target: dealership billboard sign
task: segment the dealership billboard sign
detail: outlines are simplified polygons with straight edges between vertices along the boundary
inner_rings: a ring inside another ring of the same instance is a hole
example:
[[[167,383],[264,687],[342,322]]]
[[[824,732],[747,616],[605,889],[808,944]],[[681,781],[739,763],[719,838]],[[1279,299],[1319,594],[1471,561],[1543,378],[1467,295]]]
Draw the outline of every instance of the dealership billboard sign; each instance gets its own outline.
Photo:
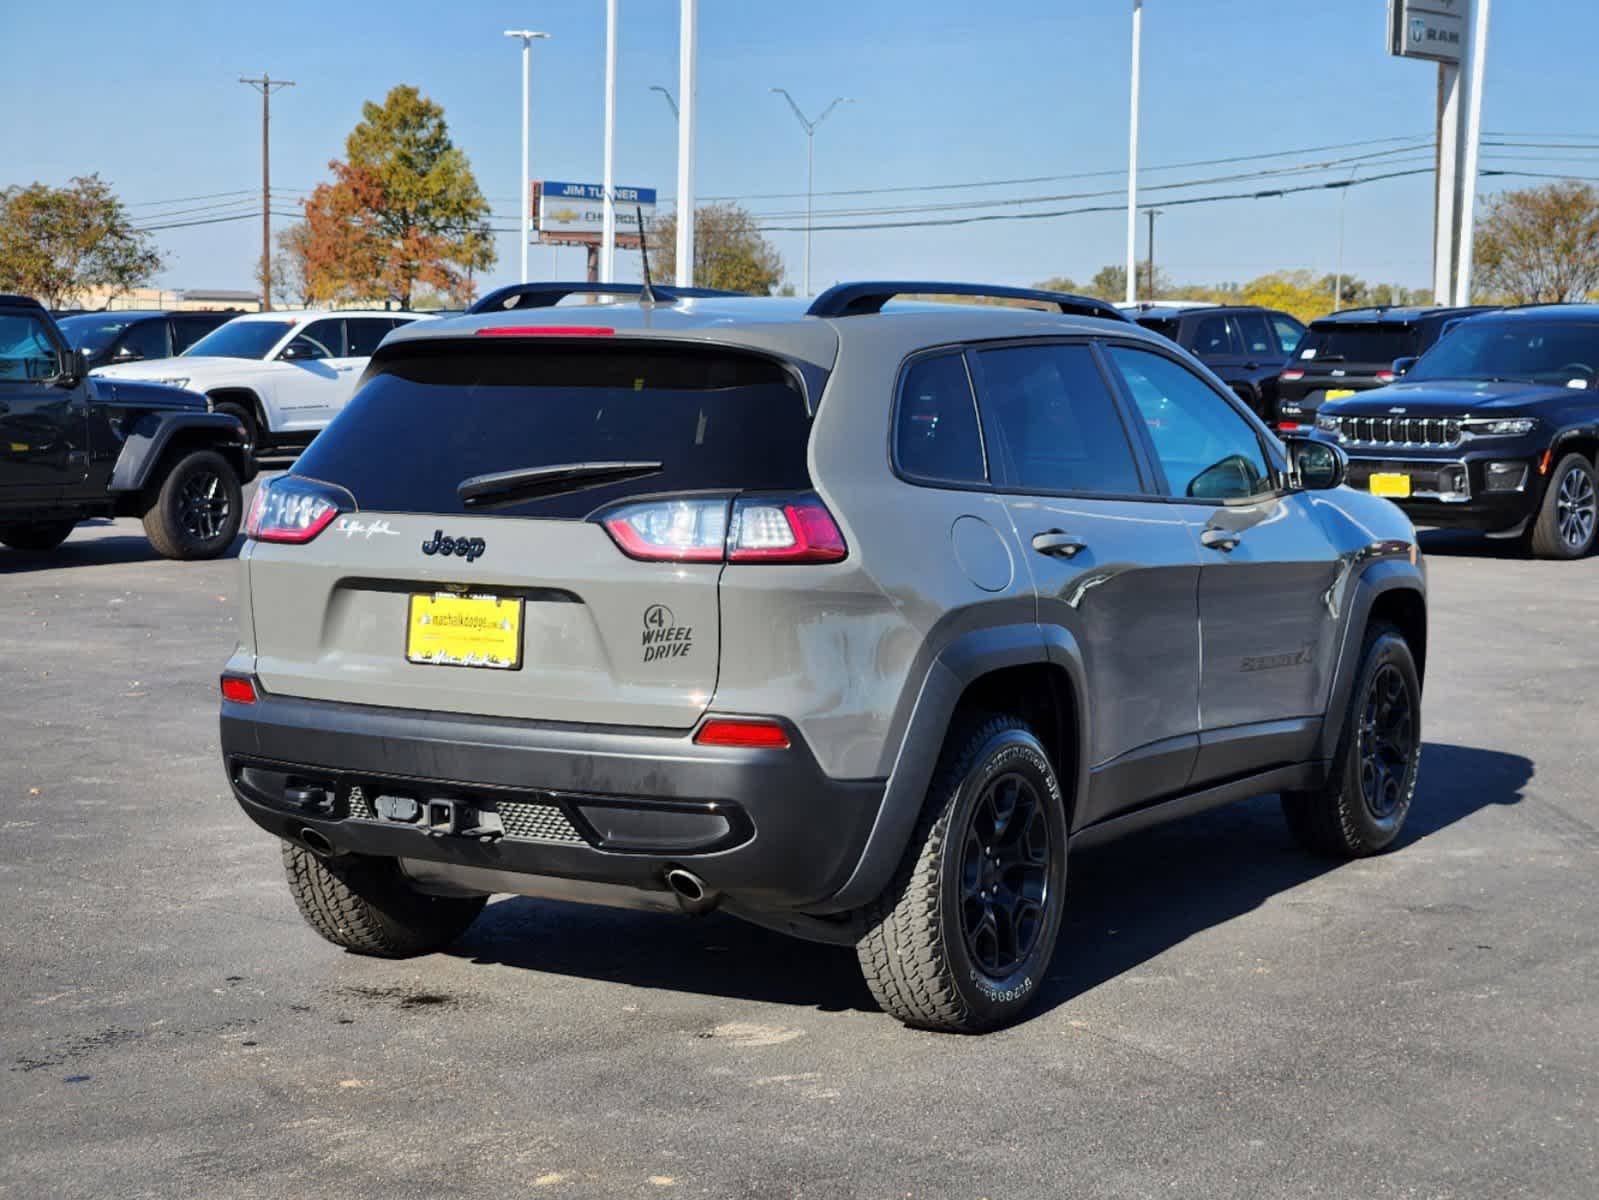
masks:
[[[541,240],[578,240],[599,239],[603,231],[604,190],[602,185],[545,180],[533,183],[538,217],[537,225]],[[616,232],[619,238],[637,237],[640,210],[646,223],[655,215],[657,194],[654,188],[614,187]]]
[[[1389,28],[1390,54],[1397,56],[1424,59],[1456,66],[1460,63],[1466,31],[1466,14],[1467,0],[1389,0]]]

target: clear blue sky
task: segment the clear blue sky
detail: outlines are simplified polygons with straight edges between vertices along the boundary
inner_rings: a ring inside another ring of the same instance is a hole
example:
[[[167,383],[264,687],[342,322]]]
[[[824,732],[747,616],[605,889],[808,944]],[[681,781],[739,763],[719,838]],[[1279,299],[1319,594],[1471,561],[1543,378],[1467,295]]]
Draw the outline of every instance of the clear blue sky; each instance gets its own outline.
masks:
[[[218,203],[161,201],[259,187],[259,98],[235,79],[265,71],[299,85],[274,99],[274,208],[284,209],[325,175],[366,100],[408,82],[439,102],[504,226],[514,226],[519,179],[519,51],[500,31],[526,25],[555,35],[534,49],[533,176],[597,181],[602,173],[603,0],[233,4],[133,2],[23,5],[9,16],[0,55],[11,115],[0,132],[0,186],[99,171],[144,220]],[[834,95],[854,96],[817,133],[817,191],[976,181],[1123,169],[1126,158],[1129,0],[702,0],[698,180],[701,197],[804,192],[804,135],[772,85],[786,86],[813,115]],[[1435,68],[1385,54],[1385,0],[1261,4],[1261,0],[1145,0],[1143,154],[1145,167],[1402,135],[1427,136],[1432,128]],[[816,286],[852,276],[943,276],[1023,283],[1062,273],[1081,279],[1123,255],[1123,216],[1109,213],[1030,221],[815,235]],[[1599,135],[1592,99],[1592,47],[1599,42],[1599,6],[1570,0],[1502,0],[1494,6],[1483,128],[1520,134]],[[1277,266],[1332,271],[1337,251],[1338,192],[1171,208],[1157,224],[1157,261],[1177,282],[1245,279]],[[676,88],[676,0],[621,0],[617,182],[673,190],[676,128],[653,83]],[[1430,175],[1353,188],[1347,196],[1346,269],[1364,278],[1425,287],[1430,273]],[[251,287],[259,223],[244,220],[161,232],[165,287]],[[1110,176],[979,190],[817,198],[817,211],[1115,189],[1122,181]],[[1599,177],[1599,152],[1504,147],[1485,151],[1484,165]],[[1359,150],[1306,154],[1242,166],[1147,172],[1141,185],[1334,158]],[[535,276],[577,277],[581,251],[534,248]],[[508,281],[517,267],[514,235],[503,235],[489,284]],[[803,198],[745,200],[759,215],[800,211]],[[797,283],[801,235],[772,233]],[[619,254],[619,271],[636,279],[637,255]],[[1221,183],[1172,196],[1268,185]],[[1118,202],[1115,196],[1042,207]]]

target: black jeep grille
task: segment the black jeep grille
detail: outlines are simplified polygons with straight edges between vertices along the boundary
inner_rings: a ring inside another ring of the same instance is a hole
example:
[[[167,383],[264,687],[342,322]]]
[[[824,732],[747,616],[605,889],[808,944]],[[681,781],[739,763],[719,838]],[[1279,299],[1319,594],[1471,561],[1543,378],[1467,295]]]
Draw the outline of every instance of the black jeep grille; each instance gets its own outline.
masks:
[[[1461,417],[1420,417],[1389,415],[1385,416],[1341,416],[1337,418],[1341,442],[1363,445],[1408,446],[1443,448],[1458,446],[1462,440]]]

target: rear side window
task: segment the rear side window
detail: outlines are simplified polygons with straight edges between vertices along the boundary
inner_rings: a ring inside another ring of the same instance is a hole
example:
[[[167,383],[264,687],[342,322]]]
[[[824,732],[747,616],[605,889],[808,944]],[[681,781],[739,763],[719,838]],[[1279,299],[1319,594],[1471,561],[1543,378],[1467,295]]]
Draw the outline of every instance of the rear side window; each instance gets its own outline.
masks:
[[[910,477],[934,482],[981,483],[986,480],[983,450],[969,376],[961,353],[952,353],[917,360],[907,370],[902,381],[896,416],[895,453],[899,469]]]
[[[1395,324],[1330,324],[1312,325],[1298,351],[1300,360],[1326,361],[1375,365],[1386,367],[1396,358],[1413,355],[1418,352],[1418,332],[1414,326]]]
[[[1141,490],[1132,450],[1113,400],[1088,346],[1077,344],[1012,347],[979,351],[983,410],[996,444],[990,451],[1004,464],[1007,485],[1027,491],[1133,494]]]
[[[1280,314],[1270,317],[1283,354],[1292,355],[1296,350],[1305,332],[1304,326],[1286,316]]]
[[[192,345],[220,325],[227,318],[177,316],[172,318],[173,336],[173,354],[182,354]]]
[[[124,333],[119,343],[119,349],[136,355],[142,359],[161,359],[171,356],[171,351],[168,336],[168,323],[165,318],[137,321]]]
[[[378,360],[379,369],[297,462],[294,473],[344,486],[367,511],[526,516],[581,519],[606,503],[637,495],[692,491],[788,491],[811,487],[806,460],[810,420],[799,386],[783,365],[752,353],[607,341],[605,345],[583,346],[424,342],[393,348]],[[661,463],[658,470],[630,480],[483,508],[463,506],[456,489],[473,476],[533,468],[606,462]]]

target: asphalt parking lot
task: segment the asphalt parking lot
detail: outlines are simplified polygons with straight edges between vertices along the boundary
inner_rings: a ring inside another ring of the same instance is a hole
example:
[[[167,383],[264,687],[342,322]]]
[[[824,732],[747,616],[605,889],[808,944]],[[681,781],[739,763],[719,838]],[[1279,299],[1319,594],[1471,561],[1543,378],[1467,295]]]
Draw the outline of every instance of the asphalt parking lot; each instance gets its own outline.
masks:
[[[53,557],[0,559],[0,1197],[994,1197],[1592,1197],[1599,1171],[1599,738],[1599,562],[1537,563],[1465,538],[1429,535],[1433,620],[1419,797],[1399,849],[1379,859],[1337,866],[1296,851],[1269,797],[1074,856],[1067,925],[1042,1004],[1016,1028],[977,1039],[910,1032],[874,1010],[850,952],[798,943],[720,916],[689,920],[501,898],[451,952],[399,964],[351,957],[318,940],[298,917],[282,880],[277,844],[246,821],[227,794],[216,750],[216,674],[235,641],[236,565],[157,559],[132,520],[86,525]]]

